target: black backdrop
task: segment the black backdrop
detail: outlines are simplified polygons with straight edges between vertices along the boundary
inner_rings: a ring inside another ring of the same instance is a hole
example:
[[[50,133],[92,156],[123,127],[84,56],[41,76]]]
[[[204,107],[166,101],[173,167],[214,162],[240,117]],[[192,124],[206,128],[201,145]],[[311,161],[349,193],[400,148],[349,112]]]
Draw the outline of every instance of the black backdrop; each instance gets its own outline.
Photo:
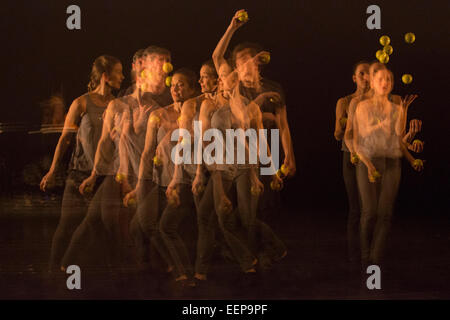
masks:
[[[448,80],[450,44],[449,1],[362,1],[351,0],[331,1],[285,1],[263,0],[246,2],[242,1],[182,1],[176,0],[154,1],[21,1],[2,3],[1,22],[3,37],[1,54],[3,101],[0,116],[0,122],[26,121],[32,123],[40,123],[39,103],[62,86],[67,107],[73,99],[85,92],[91,65],[96,56],[107,53],[118,57],[123,63],[127,80],[132,56],[137,49],[156,44],[171,49],[174,67],[188,67],[198,70],[201,63],[208,59],[235,11],[244,7],[249,11],[250,21],[235,34],[230,47],[242,41],[257,41],[272,53],[272,59],[265,71],[265,76],[281,83],[287,93],[288,115],[296,154],[298,173],[289,183],[283,195],[286,204],[294,208],[301,207],[331,208],[346,208],[344,187],[341,176],[341,155],[338,144],[333,137],[335,104],[337,99],[352,92],[351,67],[355,62],[363,59],[372,60],[379,47],[378,38],[384,34],[390,35],[394,52],[388,65],[396,75],[394,94],[418,93],[419,97],[411,107],[412,113],[424,121],[423,129],[426,151],[421,158],[427,159],[426,172],[416,175],[405,161],[399,201],[401,208],[416,208],[415,213],[423,215],[444,215],[448,212],[449,144]],[[382,30],[367,30],[366,25],[366,7],[377,3],[381,8]],[[81,7],[81,30],[70,31],[66,27],[66,7],[75,3]],[[403,34],[410,31],[416,33],[416,42],[412,45],[404,44]],[[406,87],[400,80],[402,73],[411,73],[414,77],[413,83]],[[13,145],[21,141],[8,141]]]

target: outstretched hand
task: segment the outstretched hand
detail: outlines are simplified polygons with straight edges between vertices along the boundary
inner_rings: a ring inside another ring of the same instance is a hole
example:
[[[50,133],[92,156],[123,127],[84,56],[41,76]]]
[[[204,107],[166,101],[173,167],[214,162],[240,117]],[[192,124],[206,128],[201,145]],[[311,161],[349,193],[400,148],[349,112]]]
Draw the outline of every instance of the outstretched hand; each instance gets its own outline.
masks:
[[[403,98],[401,100],[403,108],[407,109],[411,104],[418,96],[419,95],[407,95]]]

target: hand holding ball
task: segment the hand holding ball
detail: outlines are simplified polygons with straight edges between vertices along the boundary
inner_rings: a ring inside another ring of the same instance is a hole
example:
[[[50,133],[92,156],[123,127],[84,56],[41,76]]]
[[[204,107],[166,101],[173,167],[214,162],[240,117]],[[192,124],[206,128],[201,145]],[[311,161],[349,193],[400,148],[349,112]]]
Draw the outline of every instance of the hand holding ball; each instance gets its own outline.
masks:
[[[375,183],[377,179],[379,179],[381,177],[380,173],[376,170],[375,170],[372,175],[369,176],[369,180],[371,183]]]
[[[248,13],[245,11],[241,11],[238,16],[238,20],[241,22],[247,22],[249,17],[248,18]]]

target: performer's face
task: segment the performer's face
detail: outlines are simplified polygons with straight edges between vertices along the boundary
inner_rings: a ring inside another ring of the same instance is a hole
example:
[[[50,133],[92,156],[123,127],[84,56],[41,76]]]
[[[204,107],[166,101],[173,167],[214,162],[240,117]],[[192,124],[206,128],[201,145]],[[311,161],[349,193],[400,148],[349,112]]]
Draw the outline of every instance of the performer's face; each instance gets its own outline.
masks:
[[[234,85],[235,79],[230,78],[230,75],[232,71],[228,64],[225,63],[220,66],[219,71],[219,91],[223,92],[225,94],[229,94],[232,89]]]
[[[192,97],[194,93],[194,89],[190,87],[186,77],[182,74],[175,74],[172,78],[171,84],[171,88],[170,88],[173,101],[176,102],[182,102]]]
[[[383,64],[379,63],[372,63],[369,67],[369,85],[373,90],[373,80],[375,72],[374,73],[375,69],[384,68],[386,67]]]
[[[200,74],[199,85],[200,83],[202,93],[210,93],[214,92],[217,88],[218,80],[214,75],[214,73],[210,66],[205,65],[201,67]]]
[[[143,68],[144,59],[142,57],[137,59],[136,60],[132,65],[132,70],[136,72],[137,73],[141,72]]]
[[[256,62],[253,58],[253,56],[250,49],[245,49],[236,53],[236,66],[239,78],[240,81],[244,83],[244,85],[251,85],[257,81],[259,77],[259,71],[258,66]]]
[[[153,53],[154,54],[147,55],[145,59],[144,66],[146,68],[150,71],[151,71],[152,75],[158,78],[165,78],[165,72],[163,71],[163,67],[164,63],[169,62],[171,62],[171,57],[168,55]]]
[[[122,70],[122,65],[121,63],[117,63],[113,68],[110,74],[106,75],[106,80],[109,86],[110,86],[116,89],[120,89],[121,84],[124,78]]]
[[[368,89],[369,85],[369,65],[365,63],[363,63],[358,65],[353,76],[353,81],[356,83],[357,87],[365,90]]]
[[[390,76],[388,69],[383,69],[385,70],[380,70],[375,73],[372,79],[373,84],[373,88],[376,94],[381,95],[386,95],[390,93],[392,87],[391,74]]]

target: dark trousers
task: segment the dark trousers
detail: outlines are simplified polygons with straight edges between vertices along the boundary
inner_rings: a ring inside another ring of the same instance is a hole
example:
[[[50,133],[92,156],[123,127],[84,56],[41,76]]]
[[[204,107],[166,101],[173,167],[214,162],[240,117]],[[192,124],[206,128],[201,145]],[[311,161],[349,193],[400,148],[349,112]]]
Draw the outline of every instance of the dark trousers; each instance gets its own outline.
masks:
[[[130,225],[130,234],[134,241],[137,249],[138,257],[138,262],[142,265],[147,264],[150,257],[151,263],[156,266],[157,252],[168,266],[173,266],[172,260],[159,230],[159,225],[162,214],[167,205],[167,201],[165,193],[166,188],[158,185],[149,180],[144,183],[143,187],[138,196],[138,203],[136,213],[133,218]]]
[[[169,203],[166,207],[162,215],[160,222],[160,232],[174,264],[175,269],[178,276],[191,274],[193,273],[193,269],[190,257],[188,251],[182,238],[178,231],[180,226],[183,221],[193,210],[194,203],[198,203],[191,190],[191,184],[178,184],[178,193],[180,201],[180,206],[175,206]]]
[[[348,257],[350,261],[357,261],[360,251],[359,245],[360,235],[359,228],[360,230],[360,218],[361,214],[360,205],[360,200],[356,175],[356,165],[352,164],[350,160],[351,156],[350,152],[343,151],[343,175],[348,201],[349,208],[347,222],[347,241]]]
[[[123,211],[120,184],[115,181],[114,176],[106,176],[91,201],[88,208],[87,214],[74,233],[62,262],[63,267],[72,264],[79,264],[79,255],[91,245],[100,235],[108,244],[108,254],[109,262],[113,264],[123,262],[120,261],[123,250],[122,246],[123,242],[120,224],[120,215],[125,213]]]
[[[61,265],[61,261],[64,254],[76,229],[81,223],[86,216],[89,203],[89,198],[80,194],[78,188],[82,181],[88,177],[90,173],[77,171],[71,171],[68,176],[66,182],[62,201],[61,214],[58,225],[52,240],[52,245],[50,259],[50,269],[58,269]]]
[[[381,175],[377,182],[371,183],[368,178],[368,173],[366,165],[360,162],[357,167],[357,180],[362,202],[361,225],[361,256],[363,264],[373,263],[380,265],[386,244],[386,240],[390,229],[394,206],[399,186],[401,174],[401,160],[398,158],[373,158],[372,162],[377,170]]]

